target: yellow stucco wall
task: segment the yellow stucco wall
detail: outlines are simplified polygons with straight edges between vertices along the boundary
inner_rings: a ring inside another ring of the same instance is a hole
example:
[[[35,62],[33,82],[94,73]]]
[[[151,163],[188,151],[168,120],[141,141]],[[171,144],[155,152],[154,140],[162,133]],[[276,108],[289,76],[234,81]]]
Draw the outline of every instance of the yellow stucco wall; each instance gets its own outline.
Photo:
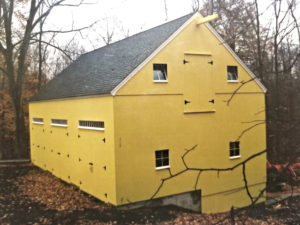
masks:
[[[32,162],[36,165],[51,172],[58,177],[66,181],[76,185],[86,192],[106,202],[115,203],[116,197],[114,143],[113,99],[112,97],[94,97],[88,98],[60,100],[37,102],[33,102],[29,104],[30,120],[31,122],[33,117],[44,118],[44,125],[39,125],[30,123],[30,134],[31,154]],[[82,129],[78,128],[78,120],[88,120],[105,121],[105,126],[104,131]],[[51,119],[68,119],[68,127],[59,127],[50,125]],[[102,141],[105,137],[105,143]]]
[[[235,159],[229,159],[229,142],[237,140],[243,131],[256,123],[251,121],[265,120],[264,114],[265,98],[263,91],[255,82],[251,82],[241,88],[228,106],[225,101],[230,98],[231,94],[241,83],[227,83],[227,65],[238,65],[239,81],[245,81],[252,79],[246,71],[204,25],[196,26],[193,21],[173,40],[119,90],[114,98],[116,165],[117,203],[122,204],[150,199],[161,183],[161,179],[169,176],[168,170],[155,170],[155,150],[170,149],[170,169],[173,174],[185,169],[181,157],[186,149],[198,144],[196,149],[185,158],[190,167],[201,168],[224,168],[231,167],[252,155],[266,148],[265,124],[261,124],[248,131],[240,138],[241,158]],[[244,206],[250,203],[244,187],[241,167],[233,171],[220,173],[212,172],[203,172],[200,176],[197,188],[202,190],[202,212],[217,212],[229,210],[231,206]],[[266,175],[266,154],[254,159],[246,165],[246,171],[251,193],[255,196],[265,187]],[[155,197],[165,196],[194,190],[197,175],[197,171],[188,171],[166,182]],[[153,63],[166,63],[168,67],[168,83],[153,83]],[[186,55],[183,52],[200,52],[212,54],[210,56]],[[184,105],[184,99],[191,100],[190,104]],[[211,99],[215,99],[215,104],[208,103]],[[213,66],[207,63],[213,59]],[[185,58],[189,63],[183,64]]]
[[[173,174],[185,169],[181,157],[188,148],[197,145],[196,149],[187,155],[186,161],[190,168],[224,168],[231,167],[252,155],[266,148],[265,125],[261,124],[246,132],[240,139],[241,157],[236,159],[229,159],[229,142],[237,140],[244,130],[254,125],[256,121],[264,120],[265,95],[256,82],[251,82],[241,88],[228,106],[225,101],[230,98],[231,94],[240,84],[227,82],[227,65],[237,65],[239,73],[239,81],[248,81],[251,77],[204,25],[196,26],[194,20],[173,40],[149,62],[112,97],[98,97],[36,102],[30,103],[30,120],[34,117],[44,117],[44,125],[30,124],[31,155],[33,163],[51,172],[65,181],[73,183],[85,191],[104,201],[117,205],[121,205],[150,199],[160,185],[161,179],[170,175],[167,169],[155,170],[155,150],[170,149],[170,169]],[[223,172],[204,172],[200,175],[196,189],[202,190],[202,212],[217,212],[229,210],[231,206],[244,206],[250,203],[244,187],[241,167],[233,171]],[[188,171],[165,182],[155,198],[194,190],[197,176],[197,171]],[[265,187],[266,175],[266,154],[254,159],[245,166],[251,193],[254,197]],[[166,63],[168,67],[168,83],[153,83],[153,63]],[[82,130],[78,128],[78,120],[100,120],[105,122],[105,131]],[[69,124],[67,128],[50,126],[50,118],[67,119]],[[184,54],[184,52],[200,52],[208,54],[205,56]],[[190,104],[185,105],[183,100],[190,100]],[[208,103],[211,99],[215,99],[215,104]],[[190,62],[183,65],[183,59]],[[207,63],[213,59],[213,66]],[[106,142],[101,141],[105,136]],[[88,165],[92,162],[93,166]]]

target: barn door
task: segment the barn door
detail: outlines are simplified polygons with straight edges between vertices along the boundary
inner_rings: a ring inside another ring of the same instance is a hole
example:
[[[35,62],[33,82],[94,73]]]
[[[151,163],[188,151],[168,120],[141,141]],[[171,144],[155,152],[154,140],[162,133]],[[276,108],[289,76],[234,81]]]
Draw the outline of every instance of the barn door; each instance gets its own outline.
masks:
[[[184,66],[185,70],[184,75],[184,112],[210,111],[214,110],[214,105],[213,74],[212,69],[213,71],[213,61],[211,55],[185,55]]]

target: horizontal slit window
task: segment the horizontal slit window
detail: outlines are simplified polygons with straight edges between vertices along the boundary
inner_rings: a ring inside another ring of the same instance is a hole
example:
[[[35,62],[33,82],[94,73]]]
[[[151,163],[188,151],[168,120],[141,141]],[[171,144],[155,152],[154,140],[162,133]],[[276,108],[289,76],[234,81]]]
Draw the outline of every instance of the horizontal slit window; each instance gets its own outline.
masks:
[[[65,119],[51,119],[51,125],[54,126],[58,126],[67,127],[68,125],[67,120]]]
[[[104,130],[104,122],[102,121],[95,121],[83,120],[79,120],[79,128],[85,129],[100,130]]]
[[[44,124],[44,122],[43,118],[32,118],[32,123],[35,124]]]

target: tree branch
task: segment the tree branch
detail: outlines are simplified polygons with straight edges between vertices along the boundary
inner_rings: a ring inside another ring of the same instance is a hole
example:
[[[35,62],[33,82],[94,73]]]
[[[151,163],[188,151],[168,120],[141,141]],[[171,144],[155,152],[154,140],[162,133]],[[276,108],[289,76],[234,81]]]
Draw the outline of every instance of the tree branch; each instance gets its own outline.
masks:
[[[203,171],[199,171],[197,175],[196,182],[195,183],[194,190],[198,189],[197,188],[198,183],[200,176],[202,172]]]
[[[228,100],[225,100],[225,101],[227,104],[228,107],[230,103],[239,90],[245,85],[253,81],[253,80],[257,79],[255,76],[254,78],[250,78],[252,79],[246,81],[242,81],[240,82],[241,84],[240,86],[236,88]]]
[[[266,122],[266,120],[254,120],[250,121],[245,121],[240,123],[247,123],[260,122]]]
[[[36,28],[35,27],[43,18],[48,16],[54,7],[58,6],[63,2],[66,0],[59,0],[58,2],[54,3],[51,5],[49,5],[49,8],[36,19],[32,24],[32,29]],[[36,10],[38,9],[36,8],[35,8]],[[38,5],[37,7],[39,7]]]
[[[68,51],[61,48],[58,46],[52,44],[48,42],[41,40],[42,43],[47,44],[47,45],[56,49],[63,53],[66,57],[72,61],[73,61],[73,60],[69,54],[66,52]],[[37,42],[40,40],[36,39],[34,39],[32,40]]]
[[[266,123],[265,122],[264,120],[263,122],[257,123],[247,128],[241,132],[241,133],[236,140],[237,141],[238,141],[242,138],[244,134],[255,127]]]
[[[243,165],[242,168],[243,177],[246,191],[248,196],[251,200],[251,203],[253,203],[253,198],[249,190],[248,186],[248,182],[246,178],[246,170],[245,172],[246,168],[245,163],[241,164]]]
[[[83,30],[88,29],[92,27],[97,23],[100,21],[96,21],[91,24],[87,26],[79,28],[73,29],[75,28],[73,28],[69,30],[49,30],[38,32],[33,33],[32,37],[35,37],[36,35],[49,33],[64,34],[75,32],[79,32]]]
[[[185,161],[185,156],[192,151],[198,146],[196,145],[195,145],[190,149],[184,149],[187,151],[181,156],[182,160],[183,163],[187,170],[188,168],[188,167]]]

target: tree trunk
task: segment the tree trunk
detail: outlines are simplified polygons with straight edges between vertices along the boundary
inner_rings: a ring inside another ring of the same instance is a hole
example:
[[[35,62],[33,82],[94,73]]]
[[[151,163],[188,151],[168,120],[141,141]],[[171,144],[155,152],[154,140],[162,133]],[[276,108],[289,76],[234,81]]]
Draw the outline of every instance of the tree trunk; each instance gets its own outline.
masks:
[[[280,112],[279,108],[280,104],[280,98],[279,100],[280,95],[279,72],[279,66],[278,51],[278,47],[279,23],[279,16],[281,8],[280,9],[281,4],[279,4],[279,9],[277,12],[277,4],[275,1],[274,5],[275,19],[275,24],[274,45],[274,60],[275,88],[274,98],[275,108],[275,115],[273,123],[275,123],[275,138],[274,155],[276,159],[278,159],[280,148],[280,142],[281,144],[280,137],[280,121],[279,123],[280,117]]]
[[[15,131],[16,136],[15,145],[14,154],[16,158],[22,158],[26,157],[27,153],[27,147],[25,143],[25,125],[23,108],[22,104],[22,100],[20,96],[18,96],[13,103],[15,111],[15,121],[16,133]]]
[[[259,12],[257,0],[255,0],[255,8],[256,26],[256,30],[255,28],[256,34],[256,42],[257,46],[258,64],[258,70],[259,78],[264,82],[263,66],[262,55],[261,45],[260,28],[260,23]]]

